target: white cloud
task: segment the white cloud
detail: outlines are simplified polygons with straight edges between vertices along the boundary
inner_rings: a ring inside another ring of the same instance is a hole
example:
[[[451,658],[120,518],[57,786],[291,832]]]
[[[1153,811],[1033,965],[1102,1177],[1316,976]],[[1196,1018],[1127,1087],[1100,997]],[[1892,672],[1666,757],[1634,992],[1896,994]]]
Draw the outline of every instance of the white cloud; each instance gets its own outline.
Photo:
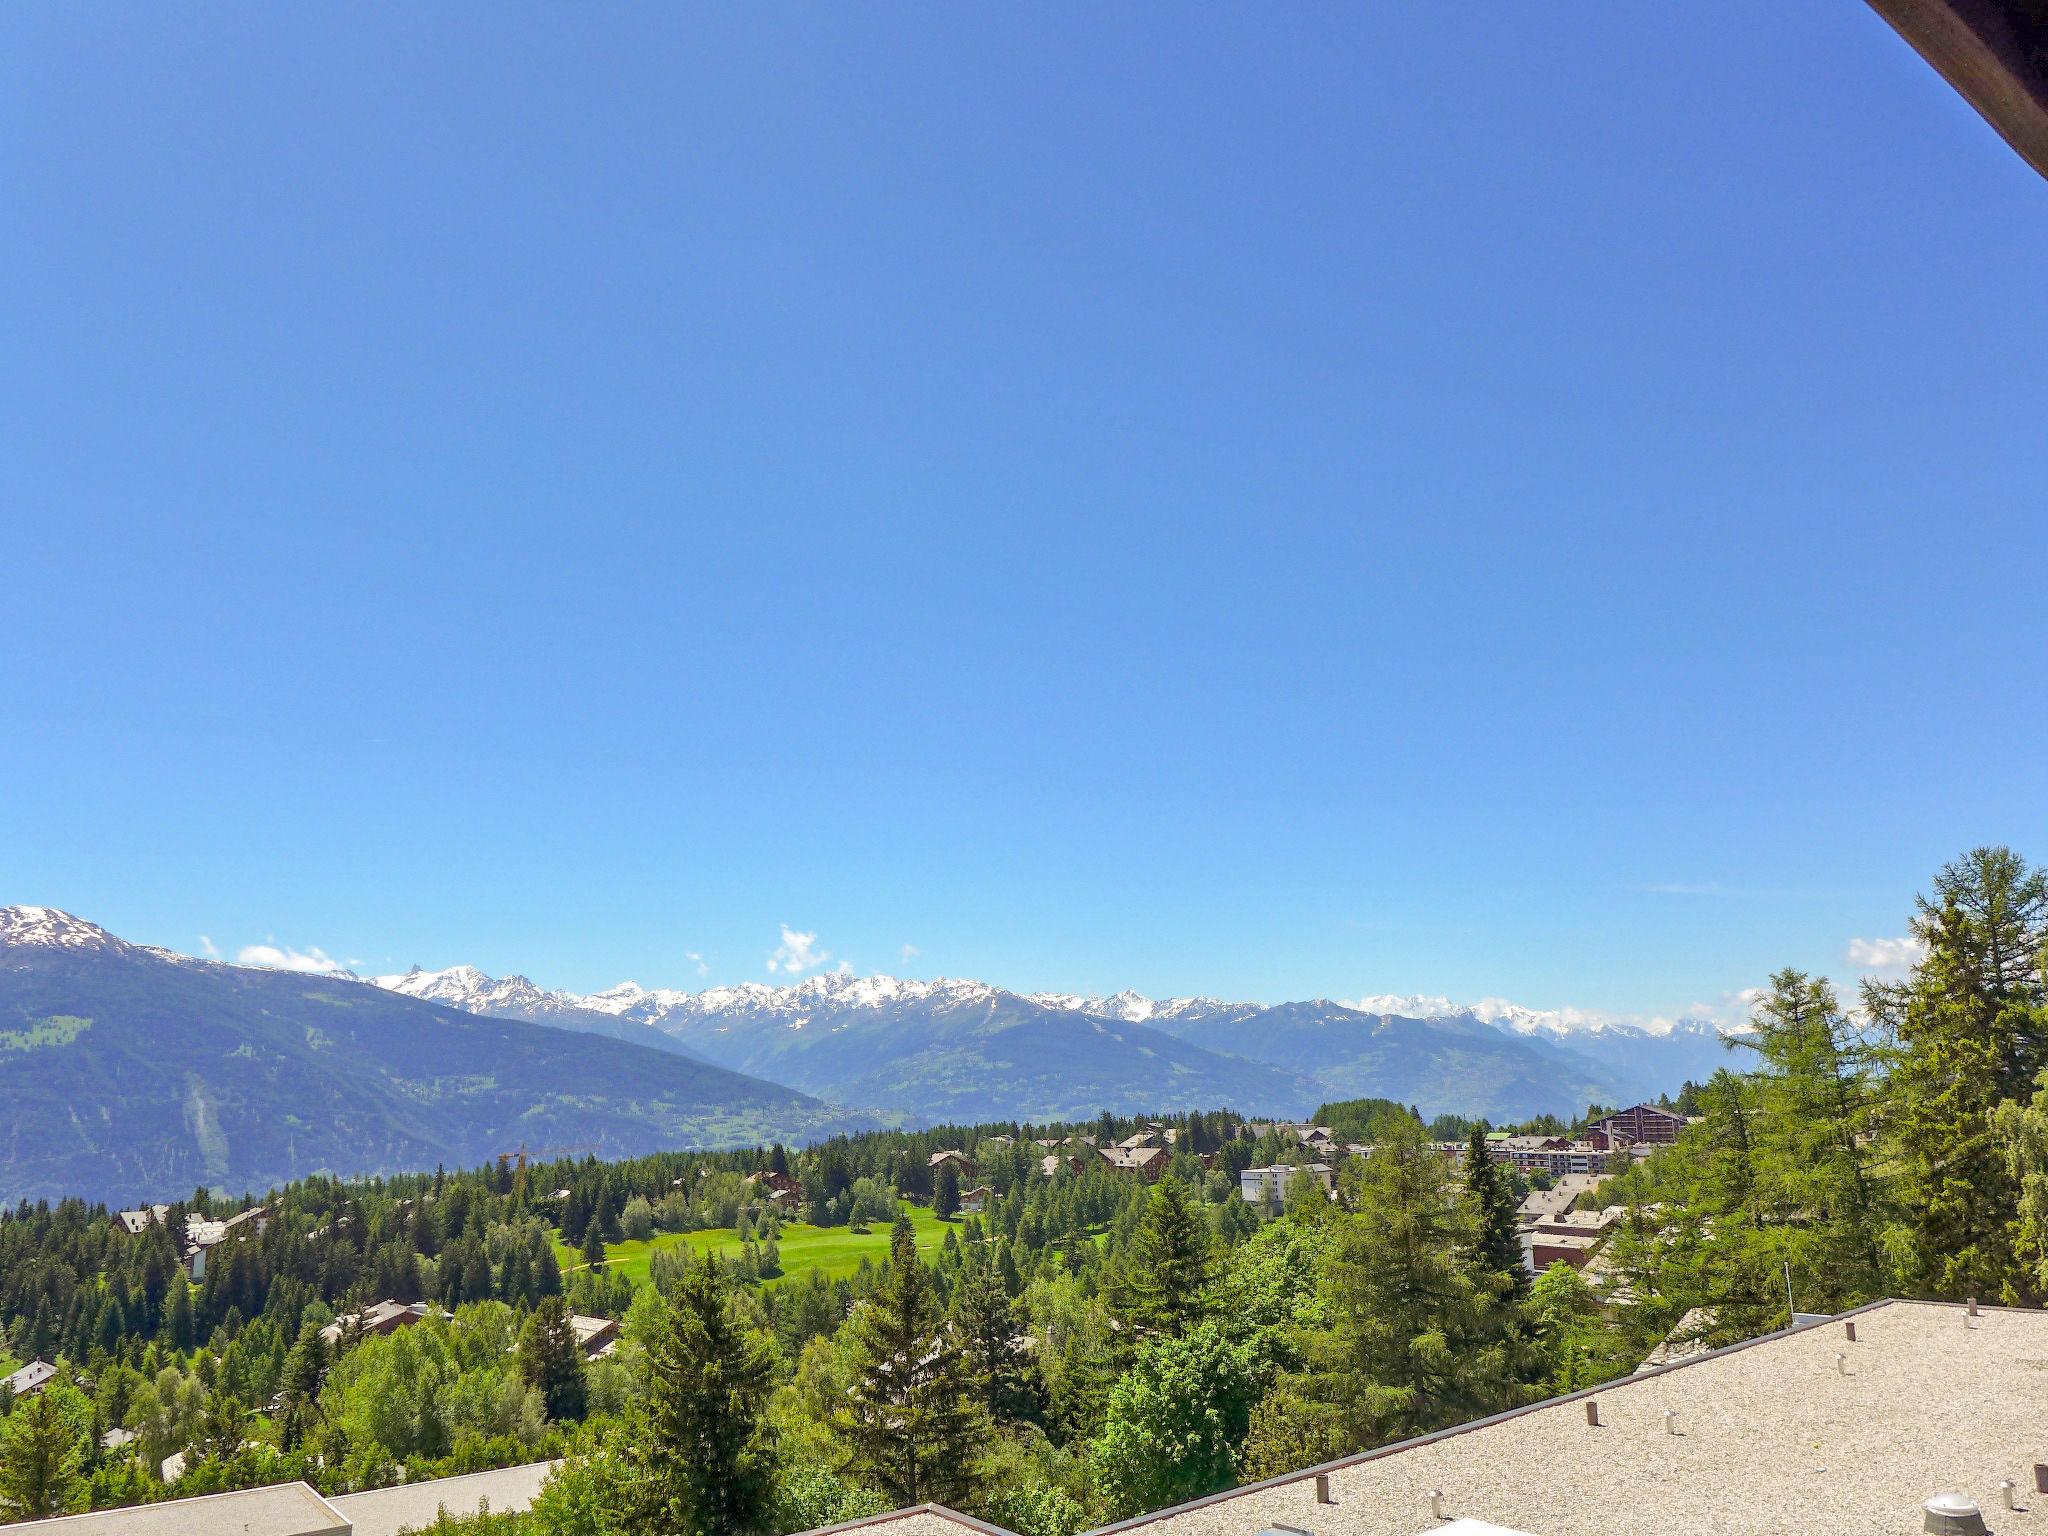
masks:
[[[817,946],[818,935],[814,932],[808,933],[799,932],[784,923],[780,929],[782,943],[768,956],[767,969],[772,974],[799,975],[807,971],[821,967],[831,960],[831,955]]]
[[[1894,938],[1850,938],[1846,955],[1852,964],[1867,970],[1907,970],[1925,956],[1926,946],[1916,937],[1908,935]]]
[[[202,934],[198,936],[204,955],[208,958],[218,958],[220,953],[214,942],[208,935]]]
[[[709,966],[700,952],[687,952],[687,959],[694,965],[696,973],[700,978],[708,974]]]
[[[279,948],[273,943],[243,946],[235,956],[239,964],[313,974],[334,974],[348,970],[353,963],[335,959],[317,946],[303,951],[288,946]]]
[[[906,943],[901,946],[899,953],[899,959],[901,963],[906,964],[919,956],[922,952],[918,946],[910,943]]]

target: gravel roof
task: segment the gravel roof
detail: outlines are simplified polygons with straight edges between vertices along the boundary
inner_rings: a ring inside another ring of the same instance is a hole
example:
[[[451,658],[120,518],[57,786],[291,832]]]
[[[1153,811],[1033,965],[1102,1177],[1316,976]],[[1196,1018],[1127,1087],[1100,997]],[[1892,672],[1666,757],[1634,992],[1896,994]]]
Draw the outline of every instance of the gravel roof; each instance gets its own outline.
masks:
[[[352,1523],[354,1536],[394,1536],[403,1529],[431,1525],[444,1507],[451,1515],[476,1514],[487,1501],[491,1511],[498,1513],[528,1510],[545,1479],[559,1462],[547,1461],[338,1496],[332,1500],[335,1509]]]
[[[209,1496],[182,1499],[6,1526],[8,1536],[46,1533],[50,1536],[346,1536],[350,1524],[305,1483],[289,1483]]]
[[[806,1532],[801,1536],[838,1536],[842,1532],[852,1536],[1011,1536],[1004,1529],[938,1504],[927,1503]]]
[[[1972,1321],[1960,1305],[1891,1301],[1856,1311],[1857,1342],[1847,1342],[1841,1319],[1812,1324],[1540,1405],[1105,1528],[1151,1536],[1250,1536],[1283,1525],[1318,1536],[1419,1536],[1442,1526],[1430,1516],[1429,1493],[1441,1489],[1445,1519],[1472,1518],[1543,1536],[1640,1536],[1645,1529],[1731,1536],[1906,1536],[1921,1530],[1923,1501],[1939,1491],[1959,1491],[1977,1501],[1996,1536],[2048,1536],[2048,1495],[2034,1494],[2033,1464],[2048,1461],[2048,1312],[1986,1308]],[[1334,1503],[1316,1503],[1314,1473],[1328,1471]],[[2019,1511],[2001,1507],[2000,1480],[2017,1482]],[[1598,1398],[1602,1426],[1588,1426],[1583,1399]],[[1677,1409],[1677,1435],[1666,1433],[1665,1410]]]

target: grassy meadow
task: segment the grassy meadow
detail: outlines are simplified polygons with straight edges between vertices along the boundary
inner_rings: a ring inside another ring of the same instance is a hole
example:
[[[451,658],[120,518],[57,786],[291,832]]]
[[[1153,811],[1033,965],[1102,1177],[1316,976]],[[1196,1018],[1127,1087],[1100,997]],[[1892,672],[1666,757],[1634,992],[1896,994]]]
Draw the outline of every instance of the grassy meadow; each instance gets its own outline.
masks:
[[[890,1245],[890,1227],[876,1222],[863,1233],[848,1227],[820,1228],[802,1222],[785,1224],[778,1242],[781,1274],[768,1285],[818,1268],[831,1280],[852,1276],[863,1258],[878,1262],[886,1256]],[[650,1282],[653,1252],[683,1246],[737,1258],[742,1247],[734,1229],[728,1228],[657,1235],[648,1241],[626,1241],[607,1246],[606,1266],[640,1286]],[[959,1231],[962,1222],[940,1220],[926,1207],[905,1203],[920,1254],[930,1258],[942,1244],[947,1230]],[[556,1257],[565,1276],[584,1266],[580,1252],[557,1242]]]

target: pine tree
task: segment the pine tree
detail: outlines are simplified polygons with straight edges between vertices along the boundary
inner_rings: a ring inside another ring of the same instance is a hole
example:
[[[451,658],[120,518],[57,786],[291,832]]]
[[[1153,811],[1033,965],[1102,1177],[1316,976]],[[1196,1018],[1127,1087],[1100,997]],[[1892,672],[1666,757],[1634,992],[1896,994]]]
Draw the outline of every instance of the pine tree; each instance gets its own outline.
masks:
[[[480,1241],[472,1240],[465,1256],[461,1285],[465,1299],[472,1301],[489,1300],[495,1295],[490,1262],[483,1245]]]
[[[581,1252],[585,1264],[593,1270],[601,1268],[605,1261],[607,1250],[600,1223],[593,1219],[587,1228]]]
[[[540,1393],[549,1420],[572,1421],[583,1419],[588,1405],[587,1382],[581,1352],[563,1300],[557,1295],[542,1300],[525,1323],[518,1342],[519,1362],[524,1379]]]
[[[1521,1395],[1514,1378],[1513,1313],[1502,1294],[1483,1285],[1463,1257],[1475,1246],[1471,1210],[1457,1196],[1456,1176],[1449,1162],[1424,1141],[1420,1122],[1390,1116],[1358,1182],[1359,1211],[1336,1226],[1322,1278],[1329,1325],[1313,1346],[1320,1390],[1336,1406],[1353,1445],[1374,1445],[1510,1407]]]
[[[960,1189],[958,1173],[953,1162],[949,1159],[940,1163],[934,1177],[933,1212],[940,1219],[949,1219],[960,1210]]]
[[[916,1254],[913,1228],[900,1216],[892,1232],[890,1269],[886,1280],[854,1314],[849,1324],[859,1378],[834,1426],[846,1450],[849,1467],[897,1506],[933,1501],[958,1505],[970,1497],[978,1482],[975,1459],[987,1428],[958,1344],[945,1318],[930,1275]]]
[[[16,1406],[0,1426],[0,1516],[10,1520],[38,1519],[64,1513],[73,1507],[83,1490],[82,1471],[87,1455],[85,1404],[69,1388],[53,1385]]]
[[[1506,1169],[1491,1158],[1484,1128],[1476,1122],[1470,1130],[1465,1161],[1465,1184],[1478,1234],[1473,1253],[1474,1264],[1483,1273],[1508,1275],[1512,1292],[1518,1297],[1528,1294],[1528,1281],[1518,1227],[1518,1203]]]
[[[171,1349],[182,1352],[191,1349],[195,1341],[195,1331],[189,1283],[182,1272],[171,1276],[168,1303],[162,1331],[163,1340]]]
[[[195,1442],[189,1449],[198,1453],[198,1457],[225,1464],[240,1451],[245,1437],[249,1415],[247,1406],[238,1398],[222,1390],[209,1393],[197,1427]]]
[[[1177,1336],[1199,1321],[1209,1306],[1208,1290],[1215,1263],[1210,1230],[1185,1185],[1169,1173],[1153,1188],[1126,1255],[1117,1298],[1120,1318],[1135,1329]]]
[[[630,1528],[708,1536],[752,1536],[771,1529],[775,1493],[773,1439],[766,1418],[766,1402],[772,1386],[772,1355],[767,1341],[751,1333],[741,1320],[730,1287],[709,1254],[688,1267],[654,1314],[645,1346],[646,1392],[625,1452],[636,1477],[630,1500],[637,1506]]]
[[[1027,1324],[1005,1288],[996,1266],[985,1259],[966,1266],[952,1296],[951,1316],[969,1378],[984,1409],[997,1423],[1040,1422],[1044,1415],[1043,1393],[1027,1343]]]
[[[327,1368],[326,1343],[317,1324],[309,1322],[304,1325],[286,1358],[281,1375],[277,1419],[280,1449],[288,1453],[302,1447],[320,1417],[319,1395],[325,1380]]]
[[[1842,1015],[1829,982],[1788,969],[1772,977],[1771,990],[1754,1012],[1751,1032],[1736,1039],[1756,1052],[1763,1067],[1755,1076],[1755,1107],[1749,1150],[1754,1169],[1754,1207],[1771,1226],[1773,1269],[1790,1263],[1809,1310],[1842,1310],[1885,1294],[1885,1281],[1879,1248],[1879,1194],[1868,1144],[1872,1126],[1870,1073],[1860,1039]]]
[[[1903,1214],[1891,1246],[1910,1255],[1904,1286],[1950,1297],[1973,1293],[2019,1301],[2039,1294],[2014,1248],[2019,1224],[2018,1195],[1992,1131],[1992,1114],[2001,1100],[2025,1100],[2048,1052],[2048,991],[2039,968],[2044,939],[2048,939],[2048,873],[2031,869],[2007,848],[1980,848],[1944,868],[1936,878],[1934,898],[1921,898],[1912,931],[1926,952],[1905,982],[1865,984],[1866,1004],[1889,1036],[1885,1096],[1886,1149],[1898,1171],[1897,1202]]]

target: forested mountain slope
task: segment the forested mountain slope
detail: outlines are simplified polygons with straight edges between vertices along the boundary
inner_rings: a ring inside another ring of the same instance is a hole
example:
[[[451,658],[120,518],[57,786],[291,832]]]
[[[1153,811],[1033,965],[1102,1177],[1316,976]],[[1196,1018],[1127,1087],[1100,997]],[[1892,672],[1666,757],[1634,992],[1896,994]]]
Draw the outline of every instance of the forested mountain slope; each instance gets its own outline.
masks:
[[[0,908],[0,1201],[72,1195],[128,1201],[188,1194],[197,1186],[258,1189],[315,1171],[382,1172],[476,1163],[520,1144],[594,1144],[614,1154],[810,1137],[873,1123],[792,1090],[663,1051],[524,1023],[486,1018],[341,979],[197,961],[128,944],[91,924],[47,908]]]

